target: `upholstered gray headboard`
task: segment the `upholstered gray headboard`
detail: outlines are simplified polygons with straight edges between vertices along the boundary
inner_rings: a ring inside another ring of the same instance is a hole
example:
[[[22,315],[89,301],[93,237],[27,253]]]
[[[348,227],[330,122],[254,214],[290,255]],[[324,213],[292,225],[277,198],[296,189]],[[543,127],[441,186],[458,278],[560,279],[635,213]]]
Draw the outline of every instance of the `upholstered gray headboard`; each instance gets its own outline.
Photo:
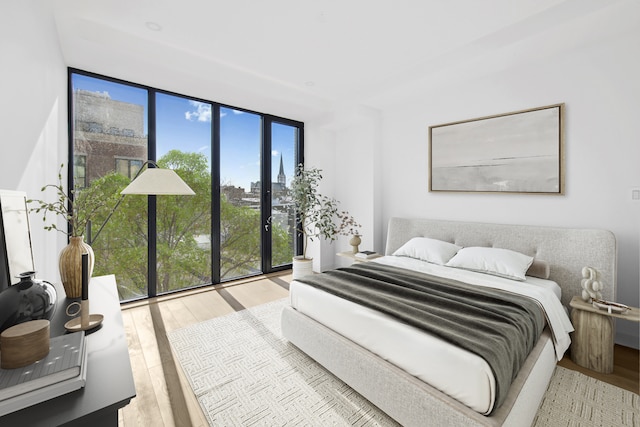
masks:
[[[603,299],[616,301],[616,285],[617,249],[615,237],[611,231],[599,229],[577,229],[553,227],[449,221],[445,220],[398,218],[391,218],[389,222],[385,254],[391,254],[406,242],[414,237],[428,237],[454,243],[462,247],[475,246],[505,248],[529,255],[548,262],[550,266],[550,278],[562,287],[562,303],[567,306],[573,296],[581,294],[582,269],[586,266],[595,268],[600,274],[600,278],[604,286]]]

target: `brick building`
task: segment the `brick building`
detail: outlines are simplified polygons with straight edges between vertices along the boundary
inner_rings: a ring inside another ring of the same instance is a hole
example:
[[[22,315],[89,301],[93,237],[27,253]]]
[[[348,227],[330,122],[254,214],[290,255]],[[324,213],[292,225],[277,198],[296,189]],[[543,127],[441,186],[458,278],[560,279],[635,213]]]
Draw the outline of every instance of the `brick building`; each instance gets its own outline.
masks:
[[[114,170],[132,178],[147,159],[147,138],[144,125],[145,106],[114,100],[106,93],[77,90],[73,95],[74,116],[77,120],[74,124],[74,162],[76,185],[85,186],[95,179],[103,176]]]

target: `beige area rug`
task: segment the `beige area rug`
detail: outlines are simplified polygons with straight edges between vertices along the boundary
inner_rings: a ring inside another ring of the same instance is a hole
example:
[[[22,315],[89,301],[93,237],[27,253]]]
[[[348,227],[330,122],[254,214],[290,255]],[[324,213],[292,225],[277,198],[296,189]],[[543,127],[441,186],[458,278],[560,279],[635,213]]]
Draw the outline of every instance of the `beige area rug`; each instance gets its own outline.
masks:
[[[210,424],[217,426],[397,426],[393,420],[282,337],[280,329],[280,312],[288,300],[284,299],[214,319],[171,332],[168,339]],[[536,418],[534,426],[640,426],[640,396],[562,367],[557,367]]]

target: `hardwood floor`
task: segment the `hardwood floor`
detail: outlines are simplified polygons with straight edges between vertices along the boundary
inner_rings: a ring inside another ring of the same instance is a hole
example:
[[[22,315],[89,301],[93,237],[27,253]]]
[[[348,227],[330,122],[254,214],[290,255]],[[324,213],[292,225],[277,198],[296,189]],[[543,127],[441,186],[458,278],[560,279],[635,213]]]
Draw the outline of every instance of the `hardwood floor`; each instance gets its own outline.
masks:
[[[572,362],[569,356],[565,356],[558,364],[563,367],[578,371],[584,374],[627,390],[640,394],[640,364],[639,351],[625,346],[614,345],[614,369],[612,374],[602,374],[582,367]]]
[[[174,360],[167,337],[167,332],[240,310],[286,297],[288,293],[288,284],[291,278],[290,274],[268,276],[212,288],[190,291],[170,296],[156,298],[148,301],[123,305],[122,310],[137,395],[128,406],[119,411],[119,426],[129,427],[147,425],[156,427],[165,426],[208,426],[207,422],[178,363]],[[615,346],[614,371],[611,375],[600,374],[577,366],[566,356],[558,365],[574,370],[637,393],[639,392],[639,351],[621,346]]]
[[[244,281],[236,284],[186,292],[178,295],[156,298],[147,302],[123,305],[122,314],[129,347],[130,357],[137,395],[126,407],[119,411],[119,426],[136,427],[143,425],[158,427],[163,426],[209,426],[178,363],[174,360],[167,337],[167,332],[227,314],[239,310],[286,297],[290,275],[275,275],[264,278]]]

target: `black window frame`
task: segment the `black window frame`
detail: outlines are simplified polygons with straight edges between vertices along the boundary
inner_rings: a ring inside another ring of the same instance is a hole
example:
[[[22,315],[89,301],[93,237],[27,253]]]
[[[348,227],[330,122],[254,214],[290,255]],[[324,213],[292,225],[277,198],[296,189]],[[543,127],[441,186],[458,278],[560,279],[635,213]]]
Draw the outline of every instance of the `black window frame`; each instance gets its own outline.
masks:
[[[220,159],[220,108],[228,108],[258,115],[262,118],[262,139],[261,143],[262,157],[261,181],[271,183],[271,165],[269,160],[271,149],[271,133],[270,126],[274,123],[286,124],[297,128],[299,137],[297,142],[295,164],[304,164],[304,122],[192,96],[178,93],[70,67],[68,67],[68,161],[69,165],[67,183],[69,189],[74,190],[74,160],[73,87],[72,80],[74,74],[90,77],[146,90],[148,95],[147,112],[147,160],[156,161],[156,93],[182,97],[212,105],[211,184],[211,206],[212,218],[211,229],[212,283],[195,285],[171,292],[180,292],[191,289],[223,283],[220,276],[220,257],[215,255],[220,250],[219,239],[212,237],[220,235],[220,166],[212,159]],[[156,196],[148,196],[148,271],[147,296],[139,299],[157,297],[156,244]],[[244,277],[254,276],[291,269],[292,264],[286,264],[275,267],[271,266],[271,243],[268,229],[263,227],[261,242],[261,271]],[[261,215],[262,223],[266,224],[271,210],[270,185],[262,185],[261,200],[262,198]],[[301,255],[302,235],[294,230],[296,255]],[[235,277],[227,280],[236,280],[242,277]],[[129,302],[134,299],[120,302]]]

